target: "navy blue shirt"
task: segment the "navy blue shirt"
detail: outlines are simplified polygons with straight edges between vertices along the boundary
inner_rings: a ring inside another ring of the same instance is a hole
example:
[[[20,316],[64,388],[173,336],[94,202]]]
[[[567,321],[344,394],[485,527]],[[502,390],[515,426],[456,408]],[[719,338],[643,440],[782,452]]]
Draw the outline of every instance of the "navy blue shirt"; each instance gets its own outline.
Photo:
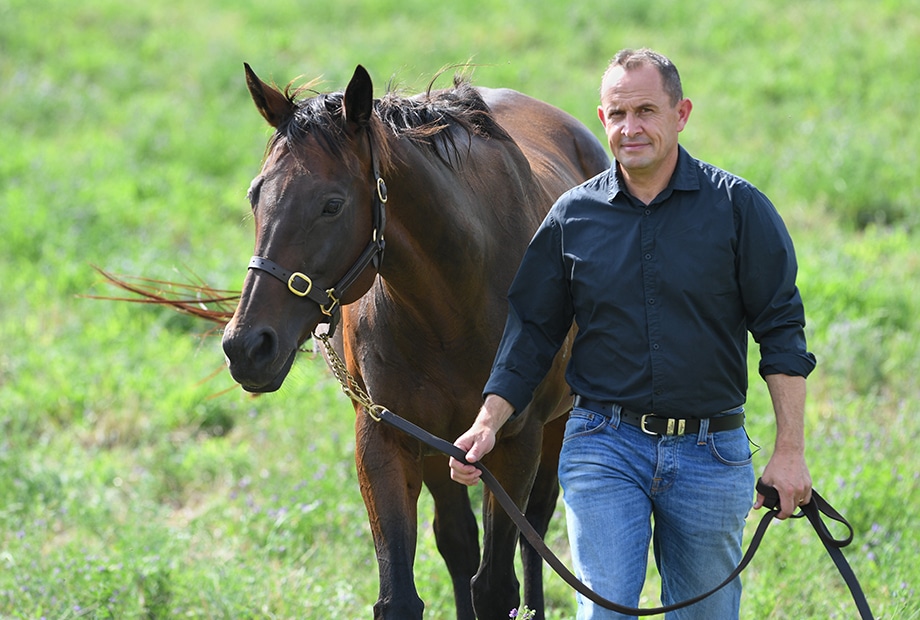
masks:
[[[776,209],[766,197],[747,181],[696,159],[680,146],[678,163],[668,186],[647,206],[629,194],[615,164],[609,170],[560,196],[533,237],[508,294],[509,312],[505,329],[484,394],[497,393],[521,412],[530,401],[574,321],[578,328],[565,375],[574,394],[618,404],[635,411],[682,417],[707,417],[745,403],[748,382],[747,355],[749,331],[761,349],[760,373],[807,376],[815,366],[815,357],[806,350],[804,309],[796,283],[797,266],[792,241]]]

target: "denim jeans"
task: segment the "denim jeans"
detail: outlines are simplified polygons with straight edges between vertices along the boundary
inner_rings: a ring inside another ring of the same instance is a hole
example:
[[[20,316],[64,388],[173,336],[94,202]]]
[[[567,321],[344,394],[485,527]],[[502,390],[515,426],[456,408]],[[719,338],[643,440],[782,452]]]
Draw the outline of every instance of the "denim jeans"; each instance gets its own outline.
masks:
[[[666,437],[651,435],[634,426],[620,422],[620,407],[614,406],[611,418],[578,407],[573,410],[567,423],[559,468],[575,574],[598,594],[621,605],[637,607],[645,579],[650,541],[662,583],[661,598],[663,604],[675,603],[706,592],[722,582],[740,562],[743,528],[753,500],[754,477],[749,440],[744,428],[709,434],[707,420],[703,420],[698,434]],[[741,594],[740,578],[704,601],[666,615],[666,620],[729,620],[738,618]],[[578,594],[578,620],[611,620],[629,617],[604,609]],[[740,407],[725,414],[742,411]]]

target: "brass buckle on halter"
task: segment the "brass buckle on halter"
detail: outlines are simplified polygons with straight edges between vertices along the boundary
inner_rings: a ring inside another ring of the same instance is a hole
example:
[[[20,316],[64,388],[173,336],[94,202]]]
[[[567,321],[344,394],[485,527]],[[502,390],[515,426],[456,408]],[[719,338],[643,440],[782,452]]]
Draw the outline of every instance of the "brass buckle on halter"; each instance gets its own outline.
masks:
[[[323,314],[330,317],[332,316],[335,309],[340,304],[340,300],[334,296],[335,291],[333,287],[325,292],[331,301],[328,306],[324,305],[320,305],[320,309]]]
[[[385,182],[383,178],[379,177],[377,179],[377,188],[378,197],[381,203],[386,203],[388,199],[387,187]]]
[[[289,277],[287,284],[290,291],[294,294],[300,297],[304,297],[308,295],[312,289],[313,284],[311,279],[303,273],[295,272]],[[299,288],[295,285],[305,283],[305,289]]]

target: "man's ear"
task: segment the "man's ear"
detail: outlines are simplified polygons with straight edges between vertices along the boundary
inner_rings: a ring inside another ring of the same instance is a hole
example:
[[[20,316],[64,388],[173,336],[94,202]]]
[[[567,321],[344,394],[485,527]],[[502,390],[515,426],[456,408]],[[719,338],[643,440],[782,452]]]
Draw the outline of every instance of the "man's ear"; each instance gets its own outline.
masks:
[[[678,132],[682,131],[688,122],[692,108],[692,101],[688,98],[683,98],[678,104]]]

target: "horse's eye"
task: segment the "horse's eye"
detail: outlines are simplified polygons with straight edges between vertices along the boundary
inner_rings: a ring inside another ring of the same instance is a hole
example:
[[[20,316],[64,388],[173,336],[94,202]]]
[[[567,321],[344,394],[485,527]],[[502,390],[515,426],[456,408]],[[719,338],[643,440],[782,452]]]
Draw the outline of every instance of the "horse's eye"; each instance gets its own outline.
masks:
[[[344,201],[340,199],[332,199],[327,201],[323,209],[322,215],[327,216],[332,216],[338,214],[341,210],[344,204]]]
[[[260,177],[253,181],[247,194],[247,199],[248,199],[253,210],[255,210],[259,200],[263,179]]]

